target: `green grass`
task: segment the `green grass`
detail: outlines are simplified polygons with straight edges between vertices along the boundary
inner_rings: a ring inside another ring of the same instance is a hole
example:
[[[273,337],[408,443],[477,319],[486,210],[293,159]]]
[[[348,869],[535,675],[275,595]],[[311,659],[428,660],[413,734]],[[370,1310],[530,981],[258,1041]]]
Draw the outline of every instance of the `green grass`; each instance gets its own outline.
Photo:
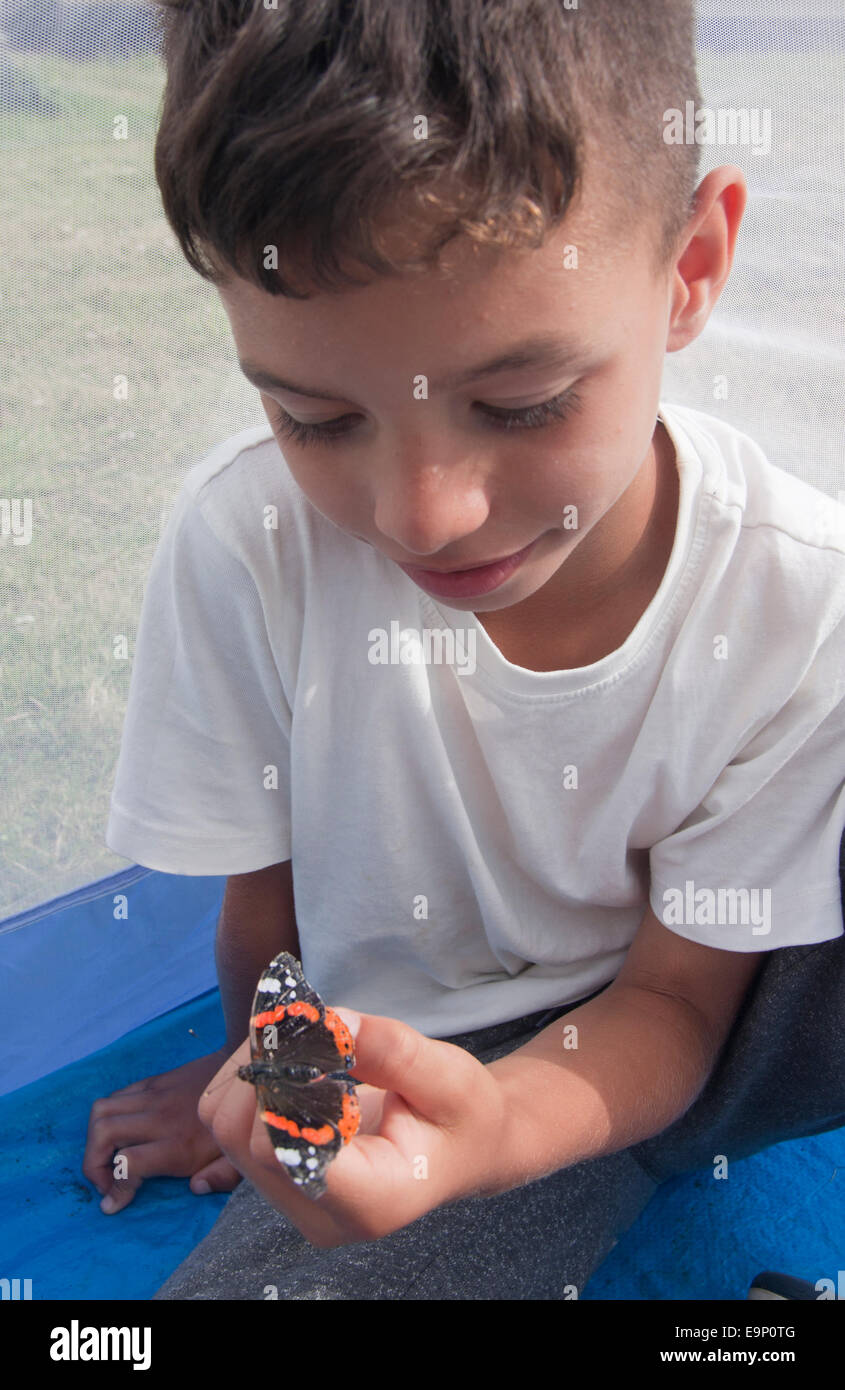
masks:
[[[264,418],[257,394],[239,375],[228,321],[215,292],[186,266],[162,214],[151,158],[164,73],[154,55],[119,63],[95,61],[86,64],[15,53],[14,65],[61,103],[61,118],[6,117],[0,146],[0,241],[4,248],[4,289],[0,313],[0,496],[33,499],[33,539],[28,546],[0,540],[0,782],[4,809],[0,829],[0,919],[110,873],[124,864],[102,843],[129,684],[130,662],[114,658],[115,638],[124,633],[133,652],[144,582],[159,537],[163,509],[172,503],[186,470],[217,441]],[[128,117],[129,140],[114,140],[114,116]],[[128,377],[128,400],[114,400],[114,377]]]

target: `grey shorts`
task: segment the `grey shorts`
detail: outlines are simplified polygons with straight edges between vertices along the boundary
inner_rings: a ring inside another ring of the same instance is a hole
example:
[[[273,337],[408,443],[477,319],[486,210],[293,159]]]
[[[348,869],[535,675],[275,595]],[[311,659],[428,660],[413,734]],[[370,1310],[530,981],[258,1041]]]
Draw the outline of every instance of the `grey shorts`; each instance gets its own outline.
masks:
[[[427,1213],[408,1227],[375,1241],[328,1250],[316,1249],[244,1179],[234,1191],[213,1228],[154,1295],[155,1300],[262,1299],[564,1299],[573,1285],[580,1297],[589,1279],[666,1178],[698,1168],[711,1168],[716,1153],[736,1160],[785,1140],[845,1126],[845,935],[823,943],[768,952],[710,1077],[692,1106],[673,1124],[654,1137],[611,1155],[574,1164],[545,1178],[494,1197],[465,1199]],[[508,1053],[581,1002],[447,1039],[488,1063]]]

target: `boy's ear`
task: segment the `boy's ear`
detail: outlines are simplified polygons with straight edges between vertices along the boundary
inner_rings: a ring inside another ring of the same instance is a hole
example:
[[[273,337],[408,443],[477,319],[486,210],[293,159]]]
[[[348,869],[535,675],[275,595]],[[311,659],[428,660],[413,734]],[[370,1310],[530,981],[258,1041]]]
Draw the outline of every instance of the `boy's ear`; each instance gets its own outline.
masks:
[[[748,190],[743,172],[738,166],[726,165],[711,171],[697,189],[695,208],[687,228],[682,248],[674,269],[672,287],[672,311],[666,351],[676,351],[686,346],[701,333],[728,279],[733,262],[738,232],[747,202]]]

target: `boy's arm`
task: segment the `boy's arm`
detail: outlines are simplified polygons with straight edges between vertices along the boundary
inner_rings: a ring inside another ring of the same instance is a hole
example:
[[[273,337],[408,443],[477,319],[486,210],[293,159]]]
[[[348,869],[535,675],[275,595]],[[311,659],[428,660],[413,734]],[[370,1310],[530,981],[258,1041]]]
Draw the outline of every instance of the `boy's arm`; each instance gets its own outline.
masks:
[[[589,1158],[610,1154],[658,1134],[684,1114],[703,1089],[764,954],[724,951],[690,942],[664,927],[649,908],[618,976],[604,992],[547,1027],[530,1042],[488,1067],[504,1088],[510,1131],[504,1138],[506,1187],[497,1182],[489,1191],[502,1191]],[[565,1028],[577,1024],[577,1048],[564,1048]]]
[[[257,982],[264,967],[281,951],[287,951],[299,958],[300,950],[294,904],[291,860],[268,866],[260,870],[228,877],[217,932],[215,951],[216,965],[227,1033],[225,1049],[229,1055],[236,1050],[248,1035],[250,1013]]]

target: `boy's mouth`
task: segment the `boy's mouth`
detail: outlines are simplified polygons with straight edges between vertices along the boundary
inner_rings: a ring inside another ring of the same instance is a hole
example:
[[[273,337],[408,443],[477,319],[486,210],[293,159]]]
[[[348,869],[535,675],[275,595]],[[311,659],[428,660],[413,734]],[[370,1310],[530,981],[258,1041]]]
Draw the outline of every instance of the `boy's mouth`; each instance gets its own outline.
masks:
[[[537,541],[533,541],[527,546],[513,554],[485,564],[447,571],[427,570],[419,567],[403,564],[398,565],[411,579],[422,587],[444,597],[469,597],[489,593],[498,587],[518,569]]]

